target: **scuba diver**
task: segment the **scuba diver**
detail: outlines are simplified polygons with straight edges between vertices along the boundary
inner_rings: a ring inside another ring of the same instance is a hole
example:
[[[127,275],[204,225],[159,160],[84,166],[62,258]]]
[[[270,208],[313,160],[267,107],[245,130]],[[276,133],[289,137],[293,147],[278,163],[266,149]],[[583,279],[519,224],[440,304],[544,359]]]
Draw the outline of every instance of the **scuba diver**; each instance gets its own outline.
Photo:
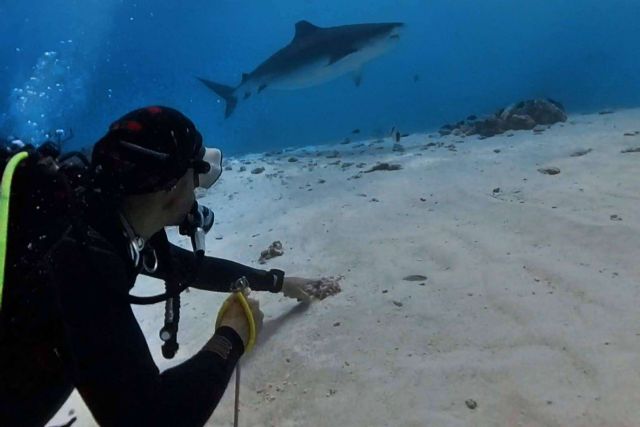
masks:
[[[218,149],[205,148],[201,135],[190,119],[174,109],[158,105],[132,111],[114,122],[93,148],[86,191],[82,195],[82,205],[70,204],[78,217],[42,258],[45,262],[38,265],[39,278],[31,288],[19,281],[29,280],[7,262],[6,287],[1,309],[0,360],[0,426],[42,426],[53,417],[76,387],[98,424],[108,426],[200,426],[206,423],[225,391],[235,366],[247,347],[249,326],[244,307],[237,301],[230,304],[210,338],[198,352],[179,364],[161,372],[155,364],[144,336],[129,304],[145,298],[129,295],[139,273],[158,278],[171,285],[159,301],[175,299],[187,287],[231,293],[233,283],[244,276],[254,291],[282,292],[285,296],[308,302],[310,297],[305,291],[306,279],[284,276],[282,269],[260,270],[228,260],[201,255],[169,243],[164,227],[178,225],[182,228],[196,217],[208,217],[212,225],[213,213],[195,201],[195,187],[210,187],[222,173],[222,154]],[[264,319],[257,300],[247,298],[258,332]],[[167,328],[168,336],[177,331]],[[56,191],[55,196],[68,201]]]

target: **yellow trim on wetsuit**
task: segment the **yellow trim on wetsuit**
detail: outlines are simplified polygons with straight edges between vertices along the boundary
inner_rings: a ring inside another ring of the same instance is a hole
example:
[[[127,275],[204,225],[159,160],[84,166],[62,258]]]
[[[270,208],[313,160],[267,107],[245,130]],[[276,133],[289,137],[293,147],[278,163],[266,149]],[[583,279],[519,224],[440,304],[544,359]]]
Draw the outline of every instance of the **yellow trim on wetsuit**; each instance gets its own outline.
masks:
[[[2,306],[2,299],[4,283],[6,258],[7,240],[9,218],[9,207],[11,186],[15,170],[21,161],[28,157],[28,153],[23,151],[13,156],[7,164],[3,173],[0,185],[0,310]]]

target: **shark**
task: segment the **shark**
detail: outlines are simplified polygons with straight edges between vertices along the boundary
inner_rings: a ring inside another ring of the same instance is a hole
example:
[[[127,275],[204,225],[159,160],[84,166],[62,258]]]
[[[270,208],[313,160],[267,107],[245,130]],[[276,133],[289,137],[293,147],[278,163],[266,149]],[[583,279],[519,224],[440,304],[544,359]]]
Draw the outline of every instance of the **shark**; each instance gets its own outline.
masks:
[[[401,31],[405,24],[400,22],[355,24],[327,27],[319,27],[305,20],[296,23],[294,37],[288,44],[273,54],[249,73],[243,73],[239,84],[234,87],[214,82],[201,77],[197,77],[205,86],[214,92],[226,102],[225,119],[234,112],[239,99],[246,99],[267,89],[292,90],[307,88],[327,82],[348,73],[353,73],[354,83],[359,86],[362,80],[362,65],[390,50],[399,41]]]

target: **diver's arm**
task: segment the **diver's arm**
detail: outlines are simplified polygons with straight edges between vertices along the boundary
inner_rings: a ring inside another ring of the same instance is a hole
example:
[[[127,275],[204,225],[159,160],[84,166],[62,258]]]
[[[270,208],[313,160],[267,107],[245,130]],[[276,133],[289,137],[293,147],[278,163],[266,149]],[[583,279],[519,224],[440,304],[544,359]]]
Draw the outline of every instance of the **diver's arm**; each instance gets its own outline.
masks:
[[[78,244],[58,248],[54,262],[56,281],[60,290],[60,306],[63,318],[65,345],[60,349],[75,385],[98,423],[107,426],[202,426],[210,416],[222,397],[237,362],[244,351],[243,339],[230,327],[219,327],[204,349],[179,365],[160,373],[154,362],[143,334],[126,299],[127,279],[123,262],[113,252],[89,250],[88,257],[95,262],[77,263]]]
[[[230,292],[230,285],[242,276],[246,276],[252,290],[276,292],[281,292],[284,275],[284,271],[273,269],[268,271],[254,268],[239,263],[224,259],[205,256],[202,261],[192,287],[205,290],[225,292]],[[194,267],[194,254],[190,251],[186,250],[170,243],[170,249],[174,266],[178,271],[180,277],[188,277]]]

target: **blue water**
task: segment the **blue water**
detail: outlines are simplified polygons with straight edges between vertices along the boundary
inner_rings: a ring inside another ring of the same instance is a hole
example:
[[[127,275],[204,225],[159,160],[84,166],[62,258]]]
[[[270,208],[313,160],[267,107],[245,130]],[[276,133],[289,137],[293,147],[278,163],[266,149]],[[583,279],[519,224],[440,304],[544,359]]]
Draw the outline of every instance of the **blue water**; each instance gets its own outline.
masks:
[[[89,145],[102,135],[111,121],[133,108],[151,104],[165,104],[185,111],[202,131],[209,146],[217,146],[229,155],[342,140],[355,128],[361,128],[360,139],[383,134],[394,126],[405,132],[427,131],[472,114],[484,114],[521,99],[547,96],[562,102],[570,113],[592,112],[604,108],[637,107],[640,103],[640,0],[558,0],[537,2],[516,0],[433,0],[356,0],[186,1],[184,7],[171,0],[36,0],[29,2],[0,2],[0,132],[40,142],[45,131],[60,128],[74,129],[73,148]],[[295,91],[268,90],[240,105],[230,119],[224,120],[224,104],[193,77],[202,76],[227,85],[239,84],[241,72],[248,72],[292,39],[294,23],[302,18],[320,26],[373,22],[403,21],[408,25],[397,48],[365,65],[362,86],[356,87],[348,75],[316,87]]]

